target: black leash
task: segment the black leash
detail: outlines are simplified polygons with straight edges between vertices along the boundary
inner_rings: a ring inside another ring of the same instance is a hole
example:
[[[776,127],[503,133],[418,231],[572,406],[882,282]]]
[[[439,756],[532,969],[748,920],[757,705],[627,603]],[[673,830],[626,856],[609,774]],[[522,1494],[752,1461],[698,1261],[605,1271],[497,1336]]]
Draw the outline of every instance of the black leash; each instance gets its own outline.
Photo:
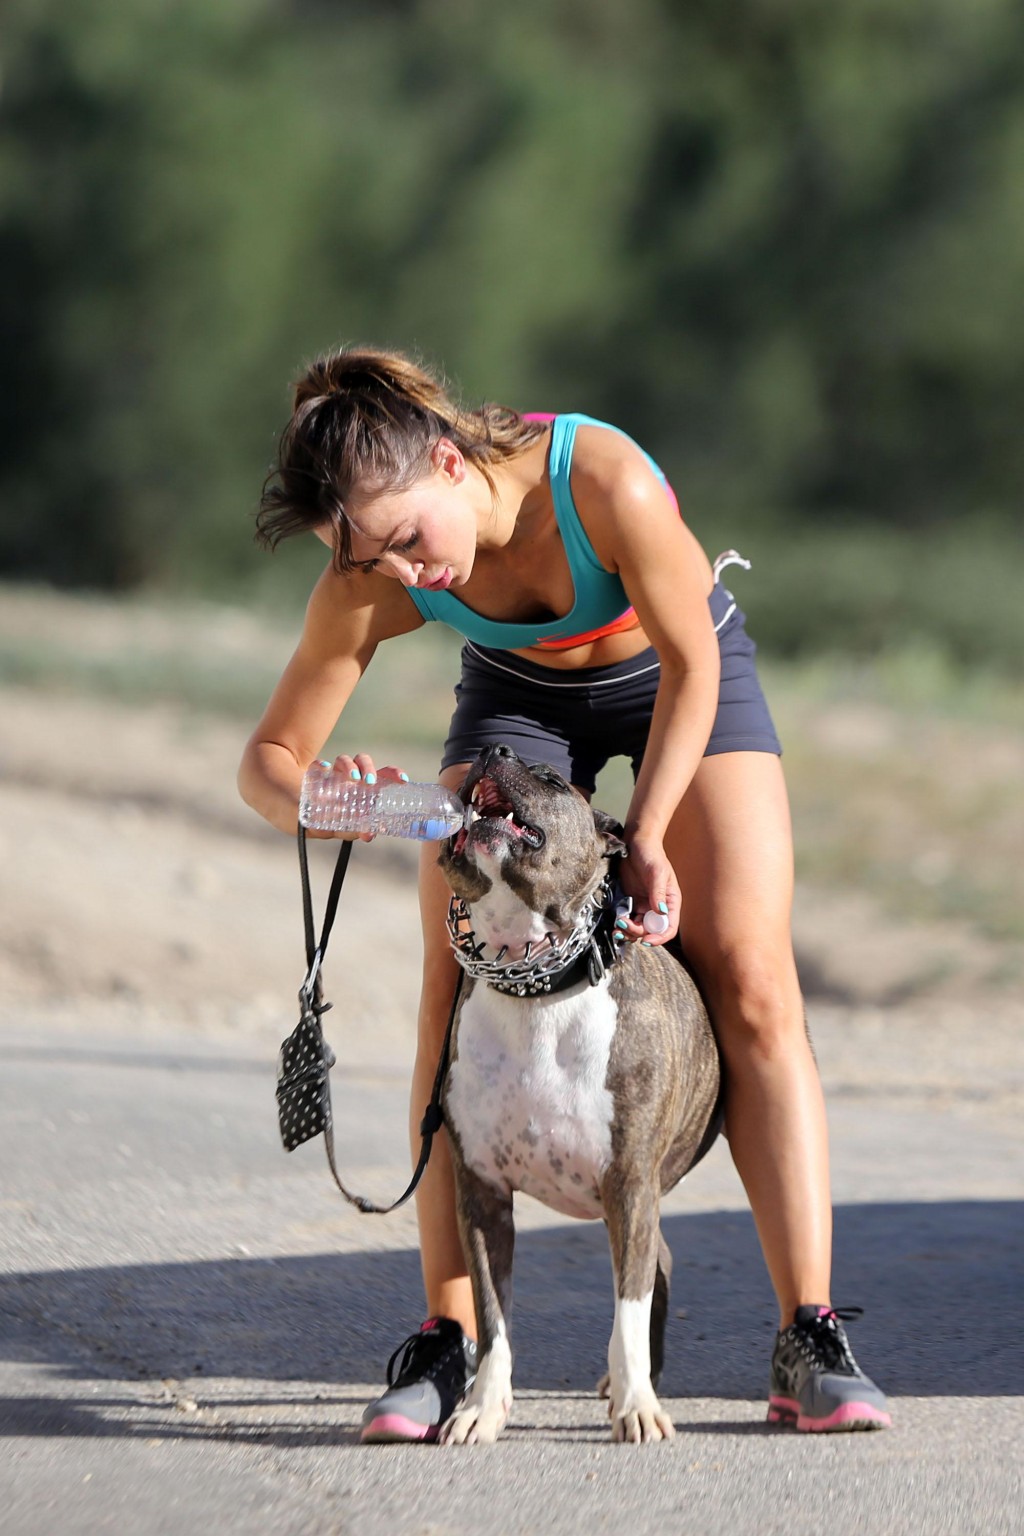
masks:
[[[306,843],[306,829],[300,824],[298,836],[307,972],[299,993],[300,1022],[281,1047],[277,1091],[280,1133],[287,1152],[322,1132],[330,1171],[342,1195],[363,1213],[385,1214],[406,1203],[416,1188],[428,1163],[434,1136],[444,1124],[441,1096],[449,1062],[451,1041],[464,973],[459,970],[431,1098],[421,1123],[421,1152],[407,1190],[389,1205],[381,1206],[348,1190],[339,1175],[335,1159],[329,1071],[337,1060],[324,1039],[321,1018],[332,1005],[323,1000],[322,965],[352,850],[352,842],[342,841],[329,892],[320,937],[316,942]]]

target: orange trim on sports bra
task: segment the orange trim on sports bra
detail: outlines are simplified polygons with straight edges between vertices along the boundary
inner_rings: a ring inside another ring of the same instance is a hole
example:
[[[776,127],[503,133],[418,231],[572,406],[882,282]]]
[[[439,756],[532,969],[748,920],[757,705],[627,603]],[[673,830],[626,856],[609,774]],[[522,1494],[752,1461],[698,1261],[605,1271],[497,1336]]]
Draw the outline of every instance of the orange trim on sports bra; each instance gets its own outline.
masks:
[[[631,607],[617,618],[598,628],[576,636],[538,640],[534,642],[534,648],[553,650],[564,650],[592,642],[602,638],[634,628],[639,623],[635,610]]]

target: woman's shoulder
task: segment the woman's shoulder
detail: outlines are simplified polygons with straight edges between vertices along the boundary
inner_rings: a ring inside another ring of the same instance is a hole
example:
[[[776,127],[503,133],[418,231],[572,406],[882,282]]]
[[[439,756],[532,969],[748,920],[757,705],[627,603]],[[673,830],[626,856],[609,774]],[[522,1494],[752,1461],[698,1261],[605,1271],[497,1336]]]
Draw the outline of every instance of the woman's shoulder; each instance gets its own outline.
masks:
[[[625,502],[635,506],[637,498],[664,499],[664,481],[649,455],[623,430],[587,417],[575,417],[576,423],[571,466],[571,479],[574,496],[594,500],[612,507]]]

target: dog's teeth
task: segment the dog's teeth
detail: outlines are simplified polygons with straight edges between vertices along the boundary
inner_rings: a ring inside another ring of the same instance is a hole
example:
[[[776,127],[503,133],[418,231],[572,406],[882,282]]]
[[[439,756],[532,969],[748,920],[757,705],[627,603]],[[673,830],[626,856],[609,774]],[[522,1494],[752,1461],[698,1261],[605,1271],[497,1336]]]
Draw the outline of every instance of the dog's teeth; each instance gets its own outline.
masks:
[[[511,810],[502,818],[507,822],[513,822],[513,813]]]

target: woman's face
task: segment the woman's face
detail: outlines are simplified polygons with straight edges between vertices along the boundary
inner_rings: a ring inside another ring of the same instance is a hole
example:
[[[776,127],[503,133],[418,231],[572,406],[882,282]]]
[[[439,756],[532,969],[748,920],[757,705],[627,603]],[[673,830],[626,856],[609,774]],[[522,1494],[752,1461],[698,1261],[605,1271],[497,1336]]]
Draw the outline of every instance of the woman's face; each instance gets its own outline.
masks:
[[[463,456],[457,449],[442,442],[435,450],[429,472],[404,490],[355,496],[353,509],[348,513],[352,559],[360,570],[374,571],[400,581],[403,586],[438,591],[466,582],[472,569],[477,548],[477,518],[473,483]],[[331,529],[317,530],[318,536],[329,547],[334,546]]]

